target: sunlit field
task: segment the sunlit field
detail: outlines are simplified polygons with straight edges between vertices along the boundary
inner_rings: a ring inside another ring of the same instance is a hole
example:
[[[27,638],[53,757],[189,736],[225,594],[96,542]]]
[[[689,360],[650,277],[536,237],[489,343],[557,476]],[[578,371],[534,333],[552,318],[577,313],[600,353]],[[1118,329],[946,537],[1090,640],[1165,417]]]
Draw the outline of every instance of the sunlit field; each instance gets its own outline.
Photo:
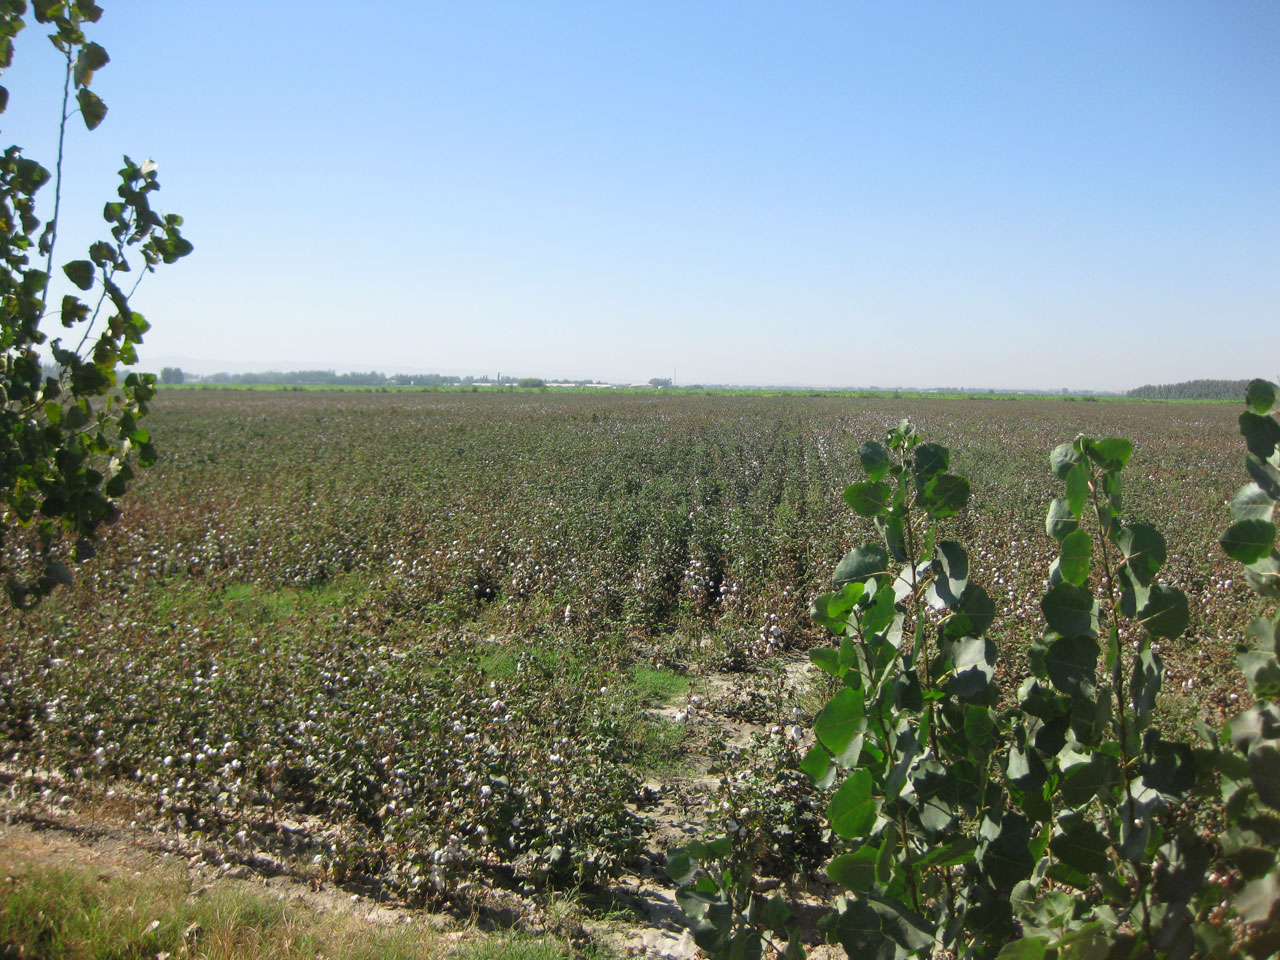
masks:
[[[659,699],[706,675],[758,672],[824,640],[807,613],[843,553],[875,532],[840,499],[845,485],[861,477],[855,449],[907,416],[927,438],[952,447],[952,470],[972,481],[971,505],[952,525],[997,605],[996,639],[1005,691],[1027,674],[1024,648],[1043,629],[1038,606],[1054,551],[1042,518],[1059,487],[1047,468],[1051,447],[1078,434],[1129,437],[1137,447],[1126,474],[1126,510],[1163,531],[1171,552],[1162,576],[1191,597],[1192,625],[1183,639],[1165,644],[1167,716],[1178,725],[1238,713],[1248,696],[1231,659],[1252,601],[1216,542],[1230,518],[1225,504],[1243,480],[1236,405],[1107,403],[1062,400],[443,393],[191,391],[164,391],[146,422],[162,456],[129,493],[123,515],[70,587],[33,612],[7,615],[1,628],[0,723],[13,789],[116,789],[145,828],[215,839],[232,849],[289,852],[326,878],[373,877],[411,899],[444,895],[471,876],[502,877],[533,887],[602,880],[652,844],[638,800],[642,783],[687,754],[682,729],[647,710]],[[788,702],[779,722],[809,722],[805,704]]]

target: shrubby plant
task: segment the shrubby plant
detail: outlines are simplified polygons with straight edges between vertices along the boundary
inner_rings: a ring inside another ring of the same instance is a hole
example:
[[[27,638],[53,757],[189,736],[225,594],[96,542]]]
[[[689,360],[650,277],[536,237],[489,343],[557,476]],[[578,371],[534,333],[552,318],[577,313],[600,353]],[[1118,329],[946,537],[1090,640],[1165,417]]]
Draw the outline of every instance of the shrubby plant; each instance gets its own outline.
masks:
[[[835,569],[835,590],[814,601],[812,617],[841,639],[838,647],[812,651],[813,662],[842,685],[813,723],[817,741],[802,766],[828,792],[827,821],[841,844],[826,873],[846,890],[819,926],[852,957],[928,957],[943,952],[965,957],[1267,957],[1280,950],[1280,716],[1273,701],[1280,693],[1276,601],[1280,596],[1280,564],[1273,513],[1280,496],[1280,434],[1274,385],[1254,380],[1240,422],[1251,480],[1232,500],[1233,522],[1220,541],[1264,602],[1237,660],[1256,702],[1218,737],[1200,723],[1197,743],[1177,741],[1159,723],[1158,706],[1164,668],[1158,645],[1181,637],[1190,620],[1186,596],[1158,578],[1169,552],[1159,530],[1126,518],[1122,476],[1134,448],[1127,439],[1078,437],[1053,449],[1049,466],[1064,492],[1049,505],[1045,531],[1059,546],[1040,605],[1046,630],[1027,650],[1030,675],[1010,698],[995,685],[996,648],[985,635],[995,616],[994,603],[970,578],[968,556],[961,544],[943,538],[941,524],[965,507],[969,485],[949,472],[949,451],[923,440],[907,422],[858,450],[867,479],[848,487],[844,497],[859,515],[873,519],[884,540],[853,549]],[[717,956],[757,957],[788,924],[788,909],[755,897],[739,841],[732,833],[674,855],[670,871],[703,949]],[[1196,828],[1191,804],[1215,805],[1221,797],[1222,835]],[[785,950],[801,952],[793,933]]]
[[[90,131],[103,121],[108,107],[91,88],[95,73],[110,61],[105,49],[85,36],[84,27],[98,21],[103,10],[90,0],[40,0],[34,4],[34,22],[52,27],[49,37],[66,62],[57,162],[53,174],[13,145],[0,157],[0,565],[10,602],[19,609],[33,605],[59,585],[71,583],[71,565],[93,555],[97,530],[120,516],[117,502],[134,476],[131,460],[146,466],[156,458],[149,434],[138,423],[154,393],[154,376],[130,371],[148,324],[129,304],[141,278],[161,263],[172,263],[191,252],[192,246],[181,234],[182,217],[154,212],[150,196],[159,189],[155,163],[123,159],[117,196],[103,207],[109,237],[91,243],[86,258],[63,263],[61,272],[78,290],[89,295],[88,303],[69,293],[55,307],[49,301],[60,213],[63,149],[70,119],[78,112]],[[12,64],[15,38],[26,25],[27,5],[23,0],[8,0],[0,5],[0,69]],[[43,223],[38,212],[37,192],[52,183],[53,211]],[[44,325],[55,316],[64,332],[50,341]],[[44,372],[40,348],[46,345],[57,373]],[[0,112],[8,105],[8,91],[0,86]],[[125,274],[139,270],[131,284]]]

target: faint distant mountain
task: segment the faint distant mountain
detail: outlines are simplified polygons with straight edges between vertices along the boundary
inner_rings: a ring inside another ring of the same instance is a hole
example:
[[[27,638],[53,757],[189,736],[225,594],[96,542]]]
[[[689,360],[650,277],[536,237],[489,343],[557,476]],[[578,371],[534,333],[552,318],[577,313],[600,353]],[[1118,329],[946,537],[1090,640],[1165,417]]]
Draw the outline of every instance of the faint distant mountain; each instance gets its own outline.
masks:
[[[1142,399],[1192,400],[1243,400],[1248,380],[1197,379],[1173,384],[1145,385],[1128,391],[1127,396]]]

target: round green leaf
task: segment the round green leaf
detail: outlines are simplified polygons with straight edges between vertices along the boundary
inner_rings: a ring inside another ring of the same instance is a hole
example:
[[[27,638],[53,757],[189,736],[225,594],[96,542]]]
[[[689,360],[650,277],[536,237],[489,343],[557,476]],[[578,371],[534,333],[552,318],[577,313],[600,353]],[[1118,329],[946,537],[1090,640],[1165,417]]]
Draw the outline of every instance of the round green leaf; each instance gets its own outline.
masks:
[[[862,517],[872,517],[883,512],[892,497],[892,488],[883,482],[866,481],[853,484],[846,488],[843,495],[846,502]]]
[[[1246,469],[1250,476],[1266,495],[1273,500],[1280,500],[1280,473],[1275,466],[1251,453],[1246,456]]]
[[[878,851],[876,847],[865,845],[852,852],[835,857],[827,866],[826,872],[833,881],[856,893],[862,893],[871,889],[875,882],[876,864]]]
[[[1096,693],[1096,667],[1100,649],[1096,641],[1083,635],[1057,638],[1044,650],[1044,666],[1054,687],[1069,696],[1091,699]]]
[[[867,544],[854,549],[841,560],[836,569],[834,576],[835,586],[842,586],[848,582],[865,580],[870,577],[884,574],[888,572],[889,559],[887,551],[876,544]]]
[[[949,465],[949,451],[947,447],[933,443],[923,443],[916,448],[913,454],[915,474],[924,477],[931,477],[946,471]]]
[[[861,839],[867,836],[877,819],[877,806],[872,796],[873,778],[871,772],[865,769],[854,770],[832,797],[827,809],[828,818],[832,828],[837,834],[848,839]]]
[[[1273,550],[1271,554],[1258,560],[1247,566],[1245,571],[1246,581],[1253,590],[1261,596],[1273,599],[1280,599],[1280,554]]]
[[[838,771],[832,760],[830,753],[819,743],[814,743],[799,764],[799,769],[806,774],[818,789],[826,790],[833,784]]]
[[[1083,461],[1083,456],[1075,447],[1073,443],[1063,443],[1054,448],[1050,455],[1050,469],[1059,480],[1066,480],[1068,475],[1075,465]]]
[[[1060,834],[1051,840],[1050,849],[1057,858],[1085,875],[1106,872],[1111,866],[1109,855],[1110,844],[1106,836],[1102,834],[1091,821],[1077,821],[1068,832]]]
[[[955,475],[943,473],[936,476],[926,482],[919,490],[918,504],[935,519],[942,519],[956,515],[967,505],[970,494],[970,486],[967,480]]]
[[[1089,468],[1085,462],[1081,461],[1071,468],[1066,477],[1066,495],[1072,514],[1078,519],[1082,518],[1083,510],[1091,491],[1091,480]]]
[[[933,561],[936,571],[935,579],[931,585],[939,601],[946,606],[954,606],[968,585],[969,562],[967,553],[962,545],[953,541],[941,541],[936,544]]]
[[[884,533],[886,540],[886,544],[893,559],[901,563],[906,563],[913,560],[907,551],[904,522],[900,516],[890,515],[884,519]]]
[[[76,98],[87,129],[92,130],[98,127],[107,114],[107,107],[100,97],[87,88],[83,87],[77,91]]]
[[[1158,584],[1151,587],[1147,602],[1139,612],[1139,619],[1153,637],[1173,639],[1181,635],[1189,624],[1189,614],[1187,600],[1182,591],[1172,587]]]
[[[1133,445],[1129,440],[1122,438],[1107,438],[1102,440],[1085,442],[1085,449],[1090,458],[1105,470],[1123,470],[1127,464],[1133,451]]]
[[[1224,551],[1233,559],[1245,564],[1250,564],[1268,555],[1275,543],[1277,533],[1276,526],[1268,520],[1253,519],[1236,522],[1224,532],[1219,541]]]
[[[92,82],[94,72],[109,63],[109,56],[103,47],[91,41],[84,44],[76,58],[74,65],[74,81],[77,86],[85,86]]]
[[[1240,433],[1245,439],[1248,450],[1262,460],[1267,460],[1271,458],[1280,442],[1280,423],[1272,416],[1261,415],[1251,412],[1243,412],[1239,418]]]
[[[1066,637],[1097,636],[1097,604],[1089,590],[1064,582],[1050,588],[1041,601],[1041,609],[1050,628]]]
[[[1062,541],[1061,555],[1059,560],[1058,571],[1062,579],[1069,583],[1079,587],[1087,582],[1090,570],[1092,546],[1092,539],[1084,529],[1076,529],[1067,535]]]
[[[1255,414],[1264,415],[1270,413],[1276,404],[1277,394],[1277,385],[1263,379],[1254,379],[1247,385],[1245,400]]]
[[[818,740],[836,757],[841,757],[849,748],[864,726],[865,709],[862,691],[845,687],[835,694],[815,719],[814,730]]]
[[[63,270],[68,279],[80,289],[86,291],[92,288],[94,280],[94,266],[89,260],[76,260],[64,264]]]
[[[1273,808],[1280,810],[1280,750],[1273,741],[1255,745],[1249,752],[1249,774],[1260,799]]]
[[[958,601],[953,608],[953,616],[948,619],[943,629],[944,636],[954,640],[963,637],[978,637],[984,634],[993,622],[995,614],[994,604],[985,590],[976,584],[968,584]]]
[[[1124,526],[1116,537],[1116,544],[1126,558],[1126,565],[1130,574],[1139,585],[1149,585],[1165,562],[1167,557],[1167,551],[1165,539],[1159,531],[1145,524],[1136,523]]]
[[[1046,518],[1045,528],[1047,535],[1056,540],[1061,541],[1070,533],[1079,528],[1079,522],[1072,512],[1067,498],[1056,498],[1051,503]]]
[[[678,851],[668,856],[665,868],[666,875],[677,885],[682,886],[690,882],[696,873],[698,865],[683,851]]]
[[[887,474],[892,462],[887,449],[879,443],[874,441],[867,441],[860,445],[857,451],[862,467],[872,481],[880,480]]]
[[[1236,494],[1230,504],[1231,512],[1234,520],[1239,521],[1256,519],[1261,520],[1271,520],[1273,516],[1275,501],[1264,493],[1262,489],[1255,483],[1251,482],[1242,487]]]

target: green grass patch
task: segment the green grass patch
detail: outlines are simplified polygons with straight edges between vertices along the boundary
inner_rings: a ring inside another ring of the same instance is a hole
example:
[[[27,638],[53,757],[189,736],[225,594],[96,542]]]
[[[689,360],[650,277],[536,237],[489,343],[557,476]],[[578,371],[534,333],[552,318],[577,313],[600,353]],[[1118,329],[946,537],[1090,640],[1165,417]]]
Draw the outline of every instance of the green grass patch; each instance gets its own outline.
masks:
[[[211,960],[243,960],[265,956],[293,960],[338,956],[371,960],[401,960],[444,956],[447,950],[437,934],[420,923],[394,929],[377,928],[352,916],[324,915],[256,893],[224,885],[193,899],[188,881],[175,872],[133,876],[123,873],[103,873],[73,865],[33,865],[16,868],[6,863],[11,872],[0,905],[0,948],[4,956],[40,957],[44,960],[93,960],[128,957],[197,956]],[[494,948],[481,947],[484,957],[506,957],[507,938],[496,938]],[[527,955],[551,958],[565,955],[548,946],[548,952]]]
[[[644,706],[661,706],[688,692],[690,685],[689,679],[671,670],[642,666],[636,666],[633,671],[629,684]]]

